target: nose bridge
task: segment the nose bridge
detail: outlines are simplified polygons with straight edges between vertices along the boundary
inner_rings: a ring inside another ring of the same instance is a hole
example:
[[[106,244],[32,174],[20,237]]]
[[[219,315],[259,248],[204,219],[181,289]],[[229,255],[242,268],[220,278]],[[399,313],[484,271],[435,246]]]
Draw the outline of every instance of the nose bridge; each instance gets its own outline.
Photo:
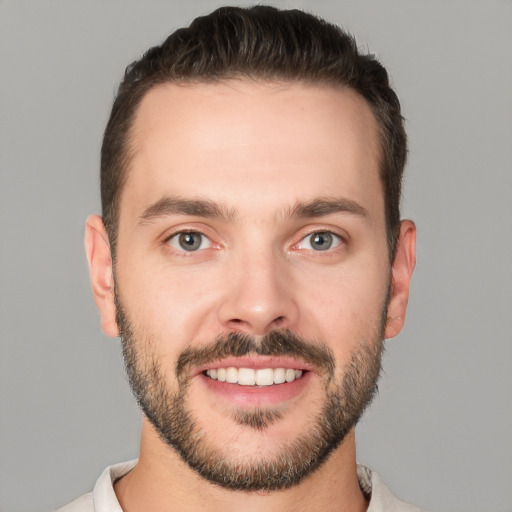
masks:
[[[231,259],[228,270],[229,276],[226,282],[229,282],[223,302],[219,310],[219,317],[224,326],[231,329],[239,330],[256,335],[261,335],[273,329],[280,328],[288,328],[297,321],[298,309],[293,294],[293,287],[285,259],[268,244],[260,243],[250,243],[236,252]]]

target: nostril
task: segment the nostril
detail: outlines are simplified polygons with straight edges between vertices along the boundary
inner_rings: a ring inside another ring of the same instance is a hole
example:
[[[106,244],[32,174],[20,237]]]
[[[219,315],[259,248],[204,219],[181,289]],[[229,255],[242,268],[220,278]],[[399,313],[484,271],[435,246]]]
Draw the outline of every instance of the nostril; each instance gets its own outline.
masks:
[[[273,323],[277,325],[282,324],[285,319],[285,317],[284,316],[280,316],[275,318]]]

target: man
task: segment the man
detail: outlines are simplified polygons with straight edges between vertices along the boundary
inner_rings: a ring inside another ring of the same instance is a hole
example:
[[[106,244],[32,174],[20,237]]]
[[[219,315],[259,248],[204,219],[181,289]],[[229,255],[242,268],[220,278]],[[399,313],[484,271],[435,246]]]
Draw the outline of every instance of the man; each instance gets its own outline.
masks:
[[[396,499],[372,470],[356,464],[354,427],[375,393],[384,339],[396,336],[403,326],[415,256],[415,224],[399,217],[400,185],[407,151],[399,103],[383,68],[372,56],[359,54],[354,40],[336,27],[305,13],[260,6],[249,9],[222,8],[178,31],[127,69],[105,131],[101,165],[102,217],[90,216],[86,228],[86,248],[95,298],[106,334],[121,337],[129,381],[144,414],[139,460],[107,468],[92,491],[61,511],[259,510],[413,511],[417,509]]]

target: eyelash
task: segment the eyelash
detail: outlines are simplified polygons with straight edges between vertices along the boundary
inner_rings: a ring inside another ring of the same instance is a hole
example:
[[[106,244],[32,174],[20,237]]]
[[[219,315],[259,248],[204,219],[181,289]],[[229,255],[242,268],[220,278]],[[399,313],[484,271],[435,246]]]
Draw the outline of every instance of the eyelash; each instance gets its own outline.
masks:
[[[176,232],[165,238],[164,243],[169,246],[182,255],[190,254],[211,248],[213,243],[209,237],[200,231],[194,230],[184,230]],[[346,243],[345,239],[340,235],[329,230],[318,230],[309,233],[302,237],[298,243],[293,246],[300,250],[310,251],[316,253],[321,253],[325,252],[327,255]],[[199,244],[195,249],[192,243],[188,246],[193,250],[187,250],[179,243],[184,241],[179,238],[188,235],[193,235],[200,236],[201,240]],[[331,243],[328,248],[315,250],[312,246],[312,238],[316,236],[323,236],[323,239]],[[310,247],[300,247],[307,243]],[[177,245],[172,245],[174,240]],[[203,246],[207,243],[207,247]]]
[[[207,249],[211,247],[212,242],[208,236],[203,233],[199,231],[189,230],[182,231],[176,232],[168,236],[164,241],[165,243],[180,253],[192,253]],[[176,240],[176,244],[180,244],[180,238],[189,235],[200,235],[201,239],[200,245],[196,249],[188,250],[182,247],[172,245],[172,241]],[[202,247],[205,242],[208,243],[208,247]]]
[[[343,245],[345,242],[344,238],[338,234],[328,230],[318,230],[310,233],[303,237],[296,246],[299,246],[309,239],[309,247],[302,250],[314,251],[312,252],[323,253],[321,252],[329,253]],[[335,245],[331,245],[325,249],[315,250],[311,245],[313,237],[323,235],[326,238],[331,241]]]

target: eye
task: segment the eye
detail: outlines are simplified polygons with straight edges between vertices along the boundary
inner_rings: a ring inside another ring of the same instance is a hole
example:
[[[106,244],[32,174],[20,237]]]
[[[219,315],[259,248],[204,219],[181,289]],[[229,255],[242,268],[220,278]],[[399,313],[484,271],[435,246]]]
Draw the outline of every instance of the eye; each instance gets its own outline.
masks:
[[[204,249],[211,248],[211,241],[204,235],[198,232],[181,232],[173,235],[167,239],[167,244],[173,248],[182,251],[192,252]]]
[[[312,233],[302,239],[299,243],[298,248],[301,249],[317,251],[326,251],[337,247],[341,245],[342,241],[340,236],[328,231],[318,232]]]

